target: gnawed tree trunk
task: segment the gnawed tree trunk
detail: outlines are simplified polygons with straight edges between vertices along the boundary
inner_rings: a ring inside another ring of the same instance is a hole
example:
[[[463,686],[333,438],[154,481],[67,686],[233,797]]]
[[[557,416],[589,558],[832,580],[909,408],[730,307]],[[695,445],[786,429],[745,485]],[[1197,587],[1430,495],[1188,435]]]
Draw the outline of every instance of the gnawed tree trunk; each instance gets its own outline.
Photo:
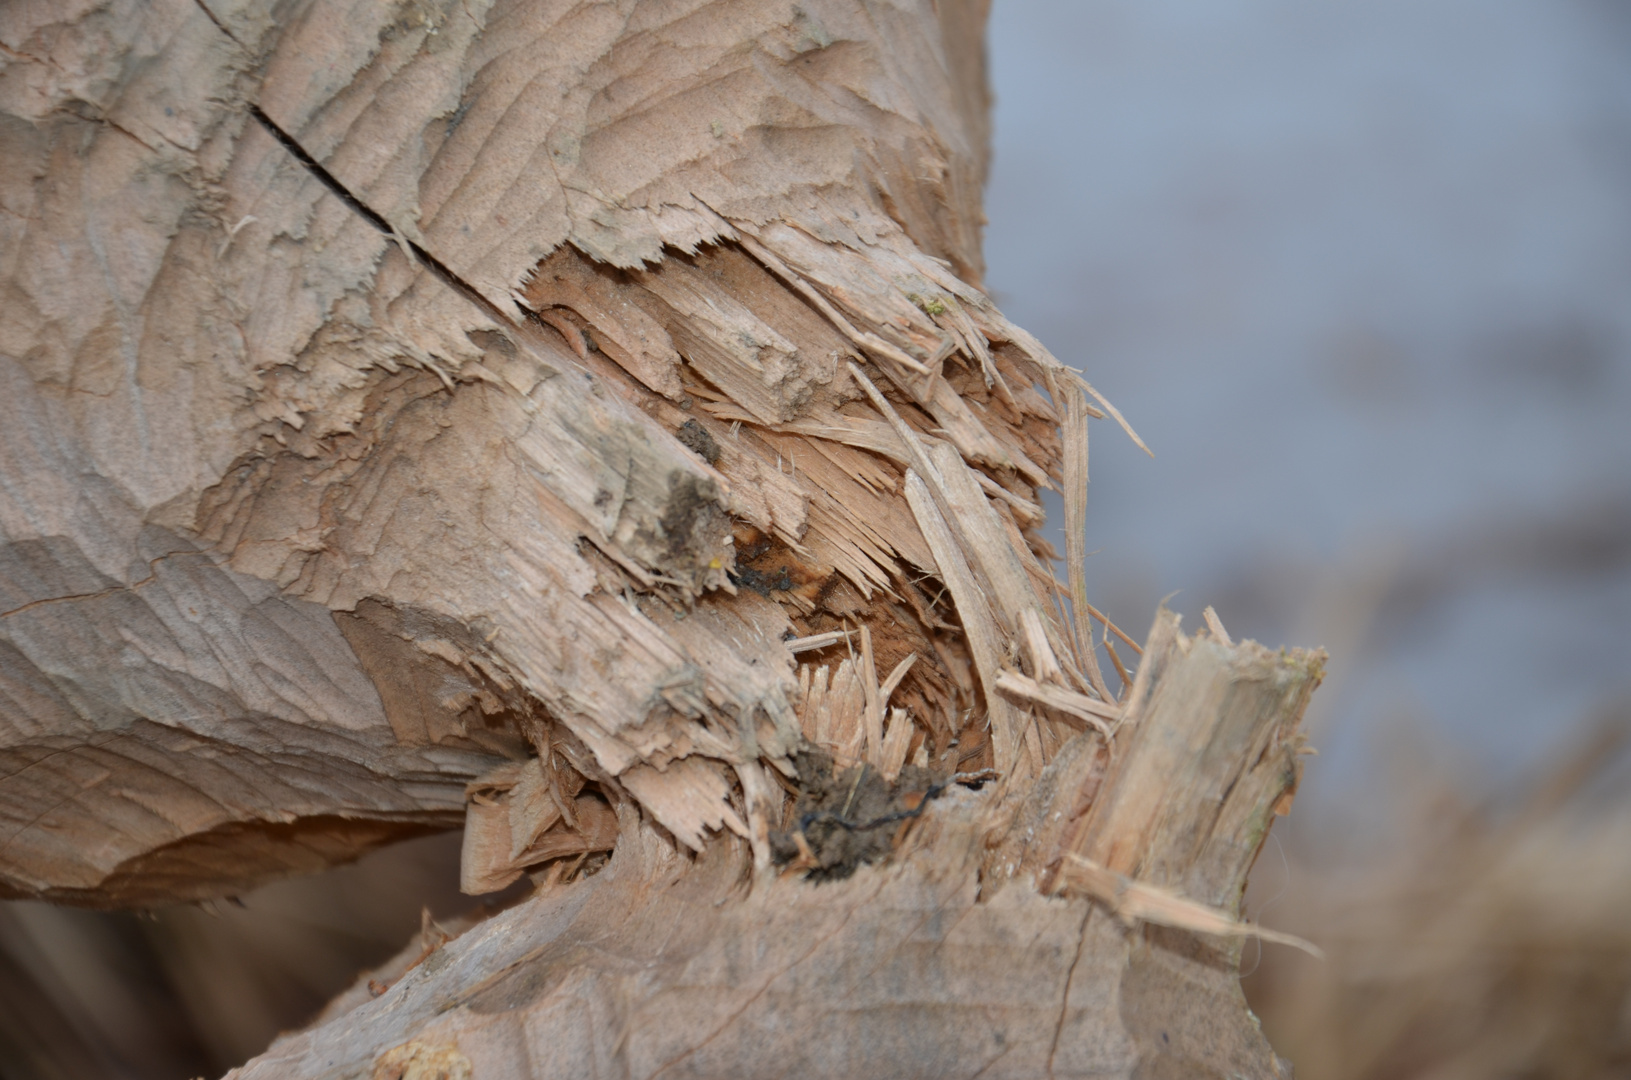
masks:
[[[1081,551],[1091,390],[978,290],[986,111],[978,0],[898,3],[242,2],[166,0],[0,10],[0,256],[0,891],[106,907],[203,898],[346,859],[390,839],[465,823],[465,888],[483,893],[532,873],[540,895],[440,951],[380,997],[278,1047],[252,1074],[481,1075],[817,1072],[1129,1074],[1168,1059],[1221,1075],[1276,1069],[1231,980],[1237,952],[1177,930],[1132,933],[1114,920],[1168,900],[1228,921],[1272,811],[1295,785],[1296,722],[1319,659],[1183,635],[1161,615],[1135,679],[1113,692],[1097,661]],[[1069,585],[1055,582],[1037,494],[1065,490]]]
[[[1172,614],[1162,612],[1113,751],[1087,735],[1071,738],[1026,793],[974,794],[956,786],[910,824],[887,865],[865,866],[843,881],[813,884],[792,873],[753,880],[746,845],[716,844],[689,861],[629,808],[615,853],[605,871],[570,885],[554,885],[447,944],[419,943],[335,1002],[311,1030],[281,1039],[234,1078],[349,1075],[404,1077],[753,1076],[1276,1076],[1282,1068],[1246,1011],[1237,980],[1240,944],[1163,927],[1129,931],[1104,904],[1074,897],[1070,882],[1078,853],[1141,882],[1176,888],[1193,901],[1236,910],[1248,867],[1297,771],[1297,723],[1319,676],[1319,657],[1183,636]]]

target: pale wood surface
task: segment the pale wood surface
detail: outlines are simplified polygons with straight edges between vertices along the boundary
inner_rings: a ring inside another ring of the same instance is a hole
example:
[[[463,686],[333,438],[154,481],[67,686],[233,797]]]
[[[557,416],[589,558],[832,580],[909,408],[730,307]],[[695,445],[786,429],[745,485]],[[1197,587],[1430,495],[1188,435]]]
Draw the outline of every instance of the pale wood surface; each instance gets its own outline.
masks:
[[[914,650],[951,661],[917,666],[902,691],[919,735],[945,743],[970,710],[1008,709],[958,672],[963,640],[907,583],[939,572],[902,493],[901,446],[846,373],[859,359],[920,437],[978,475],[954,487],[1027,508],[1059,458],[1056,410],[1038,391],[1057,362],[977,291],[985,116],[980,3],[691,5],[664,1],[363,4],[159,1],[7,6],[1,14],[0,164],[0,476],[0,892],[117,905],[215,894],[344,855],[394,834],[457,822],[466,782],[530,751],[523,718],[564,725],[600,782],[697,753],[726,768],[785,759],[799,735],[792,661],[781,636],[858,618],[879,627],[883,663]],[[777,541],[797,583],[766,567],[773,603],[727,581],[745,525]],[[1035,561],[1029,539],[980,538],[1016,551],[965,553],[975,567]],[[657,800],[673,828],[745,811]],[[151,859],[192,861],[192,880],[145,868]],[[703,456],[678,437],[689,424],[713,441]]]

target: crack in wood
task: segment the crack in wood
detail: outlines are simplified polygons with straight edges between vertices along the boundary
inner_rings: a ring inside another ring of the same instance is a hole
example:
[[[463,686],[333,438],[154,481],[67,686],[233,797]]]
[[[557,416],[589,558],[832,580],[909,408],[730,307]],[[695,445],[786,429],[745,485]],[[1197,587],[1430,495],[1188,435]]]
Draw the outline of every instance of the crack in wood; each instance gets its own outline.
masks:
[[[91,592],[35,599],[10,610],[0,611],[0,619],[5,619],[28,611],[41,606],[76,601],[91,600],[124,592],[132,592],[152,583],[157,578],[156,565],[175,556],[191,554],[207,557],[201,552],[191,549],[181,549],[164,553],[149,561],[149,575],[135,582],[117,585]]]
[[[1092,914],[1092,907],[1088,906],[1083,915],[1079,931],[1077,949],[1065,978],[1058,1019],[1056,1023],[1047,1063],[1047,1074],[1051,1079],[1054,1075],[1054,1063],[1063,1029],[1068,1012],[1071,986],[1085,946],[1087,926]]]
[[[274,121],[256,103],[249,103],[249,114],[316,179],[352,211],[401,248],[409,261],[422,264],[445,284],[478,306],[491,318],[503,325],[516,328],[515,320],[423,246],[407,237],[400,228],[357,196],[315,158],[281,126]]]

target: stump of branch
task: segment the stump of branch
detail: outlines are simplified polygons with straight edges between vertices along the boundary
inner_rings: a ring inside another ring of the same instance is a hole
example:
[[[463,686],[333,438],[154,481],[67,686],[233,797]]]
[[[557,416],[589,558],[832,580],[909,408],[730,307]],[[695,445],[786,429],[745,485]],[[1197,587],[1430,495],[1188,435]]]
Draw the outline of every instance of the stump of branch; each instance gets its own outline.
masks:
[[[344,862],[396,838],[463,826],[462,887],[478,895],[530,878],[535,897],[452,941],[425,940],[248,1066],[244,1076],[842,1075],[1274,1075],[1278,1067],[1235,989],[1240,889],[1272,818],[1296,786],[1297,718],[1319,676],[1319,656],[1230,643],[1215,615],[1194,639],[1161,613],[1132,674],[1111,637],[1141,650],[1092,605],[1085,561],[1089,422],[1121,414],[982,292],[980,238],[987,127],[982,0],[752,0],[700,6],[673,0],[422,0],[346,6],[332,0],[92,0],[0,12],[0,895],[112,908],[203,900]],[[1041,495],[1063,492],[1067,580],[1056,580]]]

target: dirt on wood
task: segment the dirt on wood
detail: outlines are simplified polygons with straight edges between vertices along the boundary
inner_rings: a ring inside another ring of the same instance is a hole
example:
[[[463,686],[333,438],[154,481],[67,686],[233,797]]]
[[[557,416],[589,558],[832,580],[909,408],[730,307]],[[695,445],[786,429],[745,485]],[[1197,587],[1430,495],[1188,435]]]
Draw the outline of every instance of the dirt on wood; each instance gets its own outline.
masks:
[[[953,775],[943,770],[907,764],[893,783],[877,769],[865,763],[845,769],[836,769],[831,756],[817,749],[801,753],[796,760],[799,773],[798,793],[786,816],[786,828],[771,832],[771,850],[776,865],[805,870],[811,881],[833,881],[849,877],[860,866],[886,859],[929,802],[947,789]]]

